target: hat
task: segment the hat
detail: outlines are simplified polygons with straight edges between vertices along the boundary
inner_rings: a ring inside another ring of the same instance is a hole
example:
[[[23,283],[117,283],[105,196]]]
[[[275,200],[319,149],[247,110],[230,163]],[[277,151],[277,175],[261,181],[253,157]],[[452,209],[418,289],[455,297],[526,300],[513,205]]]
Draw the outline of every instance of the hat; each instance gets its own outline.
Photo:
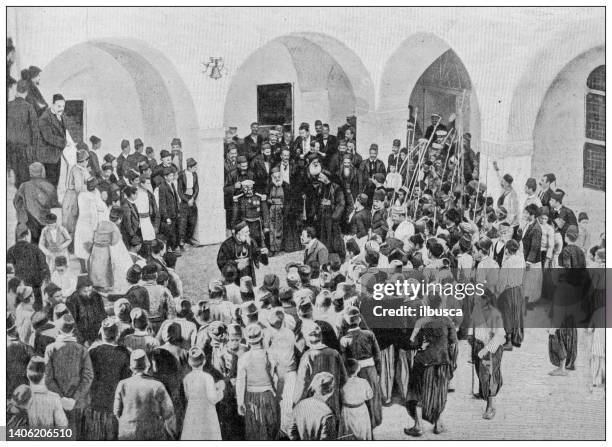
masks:
[[[509,184],[511,185],[512,184],[514,179],[513,178],[510,174],[504,174],[503,179],[505,181]]]
[[[188,158],[186,162],[187,167],[189,168],[194,166],[198,164],[197,163],[193,158]]]
[[[443,145],[438,143],[432,143],[431,146],[433,149],[439,150],[443,149]]]
[[[139,265],[135,264],[128,269],[126,276],[127,281],[132,284],[134,284],[138,282],[141,278],[142,273],[142,269]]]
[[[378,201],[384,201],[386,197],[385,191],[382,189],[378,189],[374,192],[373,196],[373,200]]]
[[[171,146],[182,146],[182,142],[181,142],[180,138],[173,138],[171,142]]]
[[[77,287],[76,285],[77,290],[82,288],[85,287],[91,286],[93,285],[88,275],[86,274],[82,274],[84,275],[79,275],[77,281]]]
[[[244,276],[240,278],[240,293],[252,293],[253,291],[253,281],[251,277],[249,276]]]
[[[77,150],[76,159],[77,163],[79,163],[85,161],[89,159],[89,154],[87,150]]]
[[[262,288],[265,288],[267,290],[278,290],[280,285],[280,281],[277,275],[271,273],[265,275],[263,283]]]
[[[571,242],[575,242],[578,237],[578,230],[577,226],[573,225],[570,225],[567,229],[565,235]]]
[[[441,117],[440,115],[436,113],[432,113],[431,115],[432,119],[434,117],[441,118]]]
[[[171,155],[171,153],[167,150],[164,149],[160,151],[160,157],[161,159],[172,156]]]
[[[141,308],[137,307],[133,308],[130,313],[130,318],[133,324],[137,322],[143,323],[147,323],[148,321],[148,316],[145,310]]]
[[[253,188],[254,184],[254,181],[249,179],[241,181],[242,189],[246,189]]]
[[[31,323],[34,330],[38,329],[48,322],[47,314],[46,313],[41,311],[36,311],[31,317]]]
[[[217,341],[221,339],[224,334],[225,336],[226,330],[226,326],[223,322],[219,321],[214,321],[208,326],[207,330],[212,339]]]
[[[239,222],[235,224],[234,229],[235,233],[237,233],[247,226],[247,223],[244,221],[239,221]]]
[[[73,317],[70,313],[69,313],[62,315],[62,317],[58,319],[56,325],[58,329],[62,332],[67,334],[72,332],[74,330],[75,326],[75,321]]]
[[[57,220],[57,215],[53,213],[48,213],[47,215],[46,213],[44,220],[46,224],[52,224],[56,222]]]
[[[464,251],[469,251],[471,247],[471,239],[468,239],[464,237],[461,237],[459,241],[459,247]]]
[[[142,349],[135,349],[130,355],[130,368],[134,370],[141,371],[146,370],[149,365],[149,361],[147,357],[146,352]]]
[[[137,147],[144,146],[144,144],[140,138],[136,138],[134,141],[134,145],[135,149]]]
[[[467,222],[462,222],[459,226],[460,230],[465,233],[472,234],[474,233],[474,230],[471,224]]]
[[[198,312],[201,311],[209,310],[210,308],[209,300],[207,299],[202,299],[197,302]]]
[[[306,160],[307,158],[307,163],[305,164],[309,165],[315,161],[318,161],[319,159],[319,154],[317,153],[311,152],[307,155]]]
[[[123,213],[123,209],[119,206],[113,205],[115,206],[112,206],[110,211],[109,214],[109,218],[112,222],[113,221],[117,220],[122,217]]]
[[[242,336],[242,328],[240,325],[236,324],[229,324],[227,327],[227,332],[228,336]]]
[[[103,158],[105,162],[110,164],[111,163],[117,158],[112,155],[113,154],[107,153]]]
[[[376,143],[372,143],[370,146],[369,150],[374,150],[378,151],[378,149],[379,149],[377,144]]]
[[[244,163],[248,163],[247,157],[243,155],[239,155],[236,159],[236,163],[239,164]]]
[[[254,301],[247,301],[241,304],[240,312],[242,316],[253,316],[258,314],[258,309]]]
[[[15,404],[20,407],[27,407],[32,395],[31,390],[29,386],[24,384],[21,384],[14,390],[11,397]]]
[[[44,292],[48,297],[51,297],[52,296],[59,291],[63,290],[58,286],[55,283],[51,282],[45,287]]]
[[[589,218],[586,212],[580,212],[578,216],[578,222],[580,222],[584,220],[589,220]]]
[[[443,137],[447,135],[447,131],[443,130],[437,130],[436,133],[435,133],[437,137]]]
[[[28,69],[27,68],[29,77],[30,80],[34,78],[39,75],[42,71],[39,67],[31,65]]]
[[[366,194],[362,193],[358,195],[357,200],[361,205],[366,206],[368,202],[368,197]]]
[[[268,323],[272,326],[278,323],[279,322],[283,321],[285,315],[283,310],[282,307],[275,307],[269,312],[267,317],[268,321]]]
[[[107,339],[113,339],[117,336],[118,328],[117,319],[113,317],[108,317],[102,321],[100,331],[103,337]]]
[[[385,174],[379,173],[375,173],[372,178],[377,182],[380,183],[384,183],[385,181]]]
[[[29,88],[29,85],[27,81],[22,79],[17,82],[17,92],[23,94],[23,93],[27,93]]]
[[[98,181],[96,177],[90,177],[86,182],[86,186],[88,191],[93,191],[98,185]]]
[[[401,146],[401,141],[398,139],[394,139],[392,144],[394,147],[398,147]]]
[[[223,297],[225,294],[225,288],[223,284],[220,280],[214,280],[210,281],[208,286],[209,296],[212,298]]]
[[[335,381],[334,377],[331,373],[323,371],[316,374],[312,379],[309,387],[309,391],[320,394],[324,396],[332,392],[334,388]]]
[[[260,325],[256,323],[250,324],[246,327],[245,332],[245,337],[248,344],[251,345],[256,344],[260,342],[262,338],[262,330]]]
[[[485,252],[489,252],[490,248],[491,248],[492,242],[490,238],[486,236],[482,236],[476,243],[475,246],[476,248]]]
[[[128,140],[124,139],[121,142],[121,149],[123,149],[128,148],[130,144]]]
[[[360,312],[358,308],[354,306],[350,306],[345,312],[344,318],[347,323],[350,324],[354,324],[358,321],[361,316]]]
[[[113,311],[115,316],[119,316],[119,315],[124,307],[128,309],[131,309],[131,305],[129,301],[125,298],[119,298],[118,300],[113,303]]]
[[[27,365],[27,371],[30,372],[37,374],[44,374],[45,372],[45,361],[43,357],[39,356],[33,356],[30,360]]]
[[[463,136],[464,140],[471,141],[471,136],[472,138],[471,134],[466,132]]]
[[[129,168],[125,174],[125,177],[131,182],[135,179],[140,177],[140,174],[134,170]]]
[[[191,348],[188,352],[188,361],[189,365],[193,368],[197,368],[204,364],[205,360],[205,356],[204,353],[200,347],[195,346]]]

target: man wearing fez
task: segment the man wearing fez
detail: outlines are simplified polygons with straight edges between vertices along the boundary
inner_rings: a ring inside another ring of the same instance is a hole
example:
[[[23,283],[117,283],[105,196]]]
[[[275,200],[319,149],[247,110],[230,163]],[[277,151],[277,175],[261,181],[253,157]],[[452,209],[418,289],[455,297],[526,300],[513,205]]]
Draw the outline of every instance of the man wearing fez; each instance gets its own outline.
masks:
[[[249,227],[251,237],[259,247],[265,247],[264,240],[264,233],[269,233],[269,214],[267,202],[267,198],[264,194],[254,193],[253,189],[254,183],[252,180],[246,180],[242,182],[242,193],[234,196],[233,201],[234,201],[232,222],[234,226],[240,222],[245,221]]]
[[[44,165],[38,162],[33,162],[29,167],[29,180],[20,185],[13,199],[13,203],[16,211],[18,223],[25,224],[30,231],[33,243],[38,243],[42,229],[43,229],[46,216],[50,213],[52,208],[60,207],[55,187],[47,180]]]
[[[29,86],[26,98],[25,98],[34,108],[39,118],[44,111],[48,109],[48,105],[38,87],[40,84],[40,75],[42,71],[39,67],[31,66],[28,69],[22,70],[21,74],[22,80],[28,81]]]
[[[296,153],[302,157],[307,155],[310,151],[310,144],[311,138],[310,131],[310,127],[308,123],[302,122],[299,127],[299,135],[296,139],[294,143],[294,148]]]
[[[183,158],[182,143],[180,138],[174,138],[171,142],[171,155],[172,159],[171,160],[172,164],[176,167],[177,172],[183,170]]]
[[[244,155],[247,159],[249,163],[255,156],[261,152],[261,148],[263,141],[263,137],[259,133],[259,125],[256,121],[250,124],[251,133],[247,136],[245,136],[243,141],[242,151],[240,151],[240,155]]]
[[[268,251],[266,247],[261,247],[251,238],[249,225],[244,221],[240,221],[234,227],[233,234],[221,244],[217,258],[217,264],[220,271],[223,272],[225,266],[230,262],[235,262],[238,268],[238,272],[239,278],[246,276],[250,276],[253,280],[253,284],[256,285],[255,268],[258,268],[260,262],[266,266],[268,262],[267,255]]]
[[[159,232],[167,238],[168,244],[168,251],[174,251],[178,246],[178,238],[179,196],[174,181],[174,170],[170,167],[164,167],[161,173],[163,177],[164,181],[160,183],[155,192],[158,198],[157,202],[159,207],[160,221],[160,225]]]
[[[575,215],[573,211],[562,204],[565,193],[562,189],[557,189],[550,197],[549,201],[550,207],[550,220],[554,221],[560,217],[561,221],[560,232],[564,239],[564,248],[566,245],[565,236],[568,229],[572,225],[577,227],[578,223]]]
[[[319,222],[318,232],[320,240],[328,249],[330,253],[336,253],[343,259],[345,255],[345,247],[340,226],[343,224],[345,216],[345,207],[346,203],[344,190],[338,183],[334,182],[331,174],[327,171],[323,170],[316,178],[315,188],[316,192],[317,204],[319,210],[317,214]]]
[[[29,164],[34,161],[34,152],[38,143],[39,134],[38,125],[38,117],[35,110],[31,104],[26,101],[25,97],[28,90],[28,85],[26,81],[22,80],[17,83],[17,89],[15,99],[7,104],[7,133],[6,137],[7,143],[7,167],[13,169],[15,176],[15,187],[18,188],[21,184],[29,179],[28,170]]]
[[[248,160],[246,156],[242,155],[239,155],[236,160],[236,169],[230,171],[225,183],[224,190],[225,201],[224,201],[226,212],[226,227],[229,231],[233,226],[232,215],[233,217],[233,197],[238,194],[239,194],[242,189],[242,182],[246,180],[254,181],[254,174],[249,168]]]
[[[425,139],[429,140],[435,129],[436,131],[440,130],[447,131],[447,128],[441,122],[441,117],[438,113],[433,113],[431,116],[431,125],[427,127],[424,137]]]
[[[369,154],[369,158],[363,162],[362,162],[360,167],[364,179],[371,179],[374,175],[379,173],[386,175],[386,170],[383,162],[377,158],[378,156],[378,145],[374,143],[370,145]]]
[[[164,182],[164,177],[163,173],[164,169],[168,168],[172,170],[172,172],[177,172],[176,167],[172,162],[172,156],[170,152],[164,149],[160,153],[160,164],[155,167],[152,172],[151,176],[153,188],[157,188],[160,184]]]
[[[143,152],[144,150],[144,144],[140,138],[136,138],[134,141],[134,146],[135,152],[127,156],[126,161],[129,168],[134,170],[138,170],[138,166],[140,162],[148,160],[146,156]]]
[[[129,165],[127,163],[127,159],[130,153],[130,144],[128,140],[124,139],[121,142],[121,154],[117,158],[117,174],[119,179],[123,181],[127,171],[129,169]]]
[[[199,192],[199,187],[197,173],[197,162],[192,158],[188,158],[186,164],[188,169],[181,171],[178,175],[178,193],[180,198],[179,233],[179,243],[181,247],[186,243],[195,246],[199,246],[199,242],[194,237],[198,216],[198,210],[196,202]]]
[[[66,146],[67,141],[66,136],[67,131],[65,118],[63,114],[65,105],[65,98],[60,94],[54,94],[52,106],[43,112],[39,119],[38,124],[40,135],[38,142],[36,159],[44,164],[47,177],[56,188],[59,180],[62,152]]]

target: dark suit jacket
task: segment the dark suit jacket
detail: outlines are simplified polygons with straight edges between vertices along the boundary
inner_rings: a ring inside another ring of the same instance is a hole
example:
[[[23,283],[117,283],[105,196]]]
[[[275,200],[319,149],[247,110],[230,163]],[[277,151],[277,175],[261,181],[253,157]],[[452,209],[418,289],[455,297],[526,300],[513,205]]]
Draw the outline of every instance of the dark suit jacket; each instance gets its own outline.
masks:
[[[522,240],[524,257],[526,262],[535,263],[539,263],[541,260],[541,242],[542,232],[540,224],[536,221],[534,223],[529,225],[524,231]]]
[[[239,154],[246,156],[249,162],[258,154],[261,152],[261,146],[263,142],[263,137],[258,134],[257,137],[257,142],[254,142],[250,134],[244,137],[242,146],[239,149]]]
[[[355,212],[350,221],[351,234],[355,234],[357,238],[361,238],[367,235],[369,230],[371,226],[371,215],[370,211],[366,209],[362,209],[362,210]]]
[[[19,97],[14,100],[9,102],[7,106],[7,131],[6,138],[8,143],[19,144],[31,147],[36,148],[38,140],[38,117],[34,108],[24,99]]]
[[[37,151],[37,160],[42,163],[51,164],[59,162],[61,154],[66,145],[66,123],[64,114],[61,118],[61,122],[48,108],[42,114],[39,119],[40,138],[38,142]]]
[[[30,85],[28,93],[25,99],[28,102],[32,105],[38,117],[40,117],[44,111],[48,110],[48,105],[46,101],[37,86],[30,82]]]
[[[140,218],[136,206],[127,200],[125,200],[122,205],[123,215],[120,228],[124,244],[128,247],[132,246],[131,241],[132,237],[136,236],[140,236]]]
[[[327,145],[324,144],[324,140],[323,135],[317,135],[317,140],[320,144],[320,151],[327,153],[327,158],[332,154],[337,153],[338,141],[336,136],[329,134],[327,141]]]
[[[179,173],[177,182],[178,186],[177,191],[180,198],[181,202],[186,203],[192,198],[195,200],[198,196],[199,191],[199,187],[197,173],[193,173],[193,194],[191,195],[186,194],[186,174],[184,170]]]
[[[304,264],[307,265],[312,261],[318,261],[320,266],[328,263],[328,259],[329,253],[327,248],[322,242],[317,239],[311,248],[304,251]]]
[[[369,158],[363,160],[360,165],[360,169],[364,178],[369,179],[373,177],[373,175],[379,173],[386,174],[386,170],[384,164],[382,160],[376,159],[374,165],[374,169],[372,173],[370,173],[370,162]]]
[[[158,188],[159,200],[159,210],[161,222],[164,222],[168,219],[174,219],[178,217],[178,205],[179,197],[174,195],[172,187],[165,181],[160,184]]]
[[[372,232],[381,236],[384,242],[388,230],[387,217],[387,211],[383,208],[373,213],[372,218]]]
[[[256,192],[263,194],[269,188],[270,182],[271,171],[274,165],[274,162],[271,156],[269,162],[269,170],[266,169],[265,160],[263,154],[257,154],[251,161],[250,166],[254,176],[255,183],[254,187]]]

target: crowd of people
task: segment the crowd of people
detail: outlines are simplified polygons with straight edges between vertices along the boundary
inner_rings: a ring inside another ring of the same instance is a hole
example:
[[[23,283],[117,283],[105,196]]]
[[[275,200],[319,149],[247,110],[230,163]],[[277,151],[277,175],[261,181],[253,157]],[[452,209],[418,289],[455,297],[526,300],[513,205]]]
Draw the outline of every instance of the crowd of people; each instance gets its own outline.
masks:
[[[284,127],[260,128],[256,122],[243,140],[230,127],[224,146],[225,161],[224,185],[227,237],[217,252],[218,277],[209,282],[207,297],[186,293],[176,264],[186,244],[200,245],[194,237],[198,191],[197,162],[190,157],[183,166],[181,140],[173,138],[170,150],[161,150],[159,165],[140,139],[121,142],[121,156],[101,155],[101,139],[91,135],[90,144],[72,141],[63,116],[64,98],[56,93],[49,106],[36,93],[37,67],[29,67],[17,83],[17,97],[8,104],[8,165],[15,173],[16,242],[8,251],[7,340],[7,419],[9,428],[69,428],[74,440],[156,440],[171,439],[276,440],[373,439],[373,430],[382,424],[382,407],[399,398],[410,414],[406,435],[423,436],[423,420],[431,422],[435,434],[445,431],[442,416],[457,367],[459,340],[468,339],[479,386],[473,393],[486,402],[482,418],[495,418],[495,399],[502,387],[501,365],[503,354],[525,344],[525,314],[543,302],[555,304],[558,289],[581,295],[580,306],[591,321],[601,318],[605,281],[593,274],[578,283],[554,272],[605,266],[605,236],[592,244],[586,215],[567,208],[553,173],[526,180],[526,199],[520,204],[512,175],[500,173],[501,197],[490,197],[479,173],[481,162],[454,115],[445,125],[437,114],[422,136],[414,115],[408,121],[406,145],[395,139],[387,163],[378,158],[378,145],[372,144],[364,158],[357,151],[354,122],[345,124],[332,136],[329,125],[301,123],[297,139]],[[375,285],[401,281],[449,284],[476,282],[485,285],[485,294],[462,300],[428,293],[406,302],[411,306],[426,305],[433,309],[460,308],[463,317],[407,317],[400,327],[369,327],[365,313]],[[554,377],[573,371],[577,352],[577,323],[570,314],[557,311],[548,341]],[[593,323],[592,363],[594,387],[606,379],[602,324]],[[287,262],[284,271],[257,275],[270,257],[303,250],[303,262]],[[70,265],[78,259],[78,274]],[[61,208],[61,220],[52,210]]]

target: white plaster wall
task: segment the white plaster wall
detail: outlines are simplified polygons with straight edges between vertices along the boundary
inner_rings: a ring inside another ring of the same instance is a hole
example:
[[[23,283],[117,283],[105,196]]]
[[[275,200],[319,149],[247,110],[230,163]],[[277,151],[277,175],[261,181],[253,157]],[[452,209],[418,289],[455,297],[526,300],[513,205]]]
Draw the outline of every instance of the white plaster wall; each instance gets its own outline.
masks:
[[[99,157],[109,152],[117,156],[120,152],[120,143],[123,138],[129,139],[132,145],[135,138],[144,138],[144,128],[139,98],[136,92],[133,79],[128,73],[115,59],[105,52],[89,46],[82,46],[58,58],[44,72],[41,82],[42,91],[46,98],[51,98],[54,93],[62,93],[66,99],[83,99],[86,104],[86,118],[85,141],[89,144],[89,136],[94,134],[102,139],[102,146]]]
[[[548,91],[539,112],[534,132],[534,143],[535,147],[531,169],[533,175],[538,177],[549,172],[555,173],[558,180],[556,185],[567,193],[565,203],[577,213],[586,210],[595,226],[599,225],[597,231],[603,231],[605,192],[583,188],[583,151],[585,140],[585,101],[587,90],[586,81],[590,73],[597,67],[605,63],[605,50],[599,49],[584,54],[570,62],[555,79]]]

